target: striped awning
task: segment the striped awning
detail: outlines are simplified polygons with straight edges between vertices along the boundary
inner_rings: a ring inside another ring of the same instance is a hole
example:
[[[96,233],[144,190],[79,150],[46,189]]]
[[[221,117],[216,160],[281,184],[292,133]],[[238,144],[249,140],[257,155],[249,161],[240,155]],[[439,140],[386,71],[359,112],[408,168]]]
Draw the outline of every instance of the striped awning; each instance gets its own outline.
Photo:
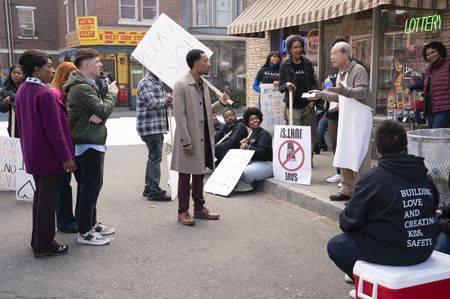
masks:
[[[228,26],[228,34],[242,36],[262,36],[267,31],[306,24],[314,22],[326,20],[367,10],[383,5],[387,5],[401,8],[424,9],[433,9],[438,10],[450,8],[450,0],[258,0],[244,10],[239,17]]]

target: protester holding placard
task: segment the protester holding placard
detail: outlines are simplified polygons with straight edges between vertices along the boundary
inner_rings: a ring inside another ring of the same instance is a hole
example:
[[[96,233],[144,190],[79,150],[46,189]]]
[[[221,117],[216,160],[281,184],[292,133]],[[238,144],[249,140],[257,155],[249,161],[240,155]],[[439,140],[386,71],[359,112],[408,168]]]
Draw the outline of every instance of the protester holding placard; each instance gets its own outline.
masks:
[[[271,51],[266,58],[266,62],[265,63],[258,72],[252,86],[257,93],[261,93],[260,84],[272,84],[278,88],[279,84],[279,69],[281,61],[281,56],[278,51]]]
[[[240,142],[240,149],[254,150],[255,152],[251,160],[245,169],[234,190],[236,192],[245,192],[253,190],[252,181],[260,181],[273,176],[272,154],[273,156],[272,147],[272,138],[269,132],[260,127],[263,120],[263,116],[260,110],[253,106],[245,111],[243,116],[244,124],[251,129],[251,131],[247,138],[242,139]]]
[[[286,94],[284,100],[288,108],[289,100],[289,92],[294,92],[293,107],[293,124],[288,125],[311,126],[311,149],[317,141],[316,115],[315,112],[315,103],[308,99],[302,97],[303,93],[307,92],[318,87],[312,63],[304,56],[302,55],[304,50],[304,41],[302,37],[298,35],[291,35],[286,40],[286,47],[289,53],[289,58],[280,64],[280,82],[279,91]]]
[[[17,64],[11,67],[9,71],[9,75],[6,81],[5,86],[1,89],[0,96],[0,112],[9,113],[8,118],[8,125],[7,130],[10,137],[19,138],[19,131],[17,127],[17,118],[14,124],[12,124],[12,117],[14,106],[15,100],[15,96],[18,89],[23,82],[25,78],[24,79],[23,69],[21,65]],[[15,126],[14,135],[12,137],[12,130],[13,125]]]
[[[235,111],[231,110],[226,110],[223,114],[225,124],[222,129],[216,134],[215,139],[216,146],[215,150],[216,164],[217,167],[221,161],[225,156],[230,149],[238,149],[240,146],[240,141],[246,137],[247,137],[248,133],[246,126],[242,122],[238,122],[237,120]]]
[[[54,240],[55,234],[55,211],[56,199],[64,173],[69,173],[75,170],[73,146],[64,105],[58,100],[56,96],[47,86],[53,79],[54,71],[50,56],[45,52],[37,50],[27,50],[20,57],[19,61],[27,78],[16,94],[16,110],[18,117],[22,151],[27,173],[32,174],[35,182],[36,188],[33,201],[33,227],[31,243],[35,257],[51,255],[61,255],[67,252],[68,246],[59,244]]]
[[[193,49],[186,54],[186,61],[190,70],[186,75],[176,82],[173,91],[174,116],[176,123],[171,169],[179,172],[178,189],[178,220],[181,224],[190,226],[196,224],[189,213],[189,203],[191,187],[190,182],[192,174],[192,195],[194,202],[194,218],[213,220],[219,219],[219,214],[211,212],[204,206],[205,202],[203,195],[203,183],[206,167],[214,170],[214,130],[212,122],[212,115],[225,107],[229,98],[226,94],[219,98],[219,101],[211,105],[211,100],[209,89],[203,85],[202,76],[209,74],[210,62],[208,57],[203,50]]]

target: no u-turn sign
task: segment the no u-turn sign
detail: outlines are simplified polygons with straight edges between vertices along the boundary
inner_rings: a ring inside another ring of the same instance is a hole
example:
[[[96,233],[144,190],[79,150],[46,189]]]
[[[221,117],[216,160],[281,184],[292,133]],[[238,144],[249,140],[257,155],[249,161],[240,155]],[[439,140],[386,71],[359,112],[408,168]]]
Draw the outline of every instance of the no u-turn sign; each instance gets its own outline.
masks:
[[[276,180],[302,184],[310,184],[311,180],[311,130],[309,126],[275,126],[273,152],[273,164],[274,176]]]

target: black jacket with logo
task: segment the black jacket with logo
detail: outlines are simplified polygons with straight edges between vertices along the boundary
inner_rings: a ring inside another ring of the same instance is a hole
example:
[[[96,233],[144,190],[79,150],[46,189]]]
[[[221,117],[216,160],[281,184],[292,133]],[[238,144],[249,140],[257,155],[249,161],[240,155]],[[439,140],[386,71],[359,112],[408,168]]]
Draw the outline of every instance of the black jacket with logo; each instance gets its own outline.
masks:
[[[342,231],[350,233],[354,239],[364,259],[369,262],[387,265],[411,265],[423,262],[431,255],[435,244],[436,232],[435,214],[439,201],[439,194],[433,182],[427,175],[427,169],[424,164],[423,158],[404,154],[385,154],[379,161],[378,166],[372,169],[362,176],[356,185],[355,190],[346,208],[340,215],[340,227]]]

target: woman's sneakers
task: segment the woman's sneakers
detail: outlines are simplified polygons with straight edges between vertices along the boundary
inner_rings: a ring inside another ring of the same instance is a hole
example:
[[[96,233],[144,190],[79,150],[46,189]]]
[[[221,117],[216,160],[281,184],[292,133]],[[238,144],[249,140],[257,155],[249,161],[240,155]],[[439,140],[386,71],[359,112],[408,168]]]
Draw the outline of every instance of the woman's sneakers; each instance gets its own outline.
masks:
[[[110,239],[107,237],[103,236],[99,233],[92,229],[93,230],[87,232],[83,234],[79,233],[77,242],[80,244],[90,245],[99,246],[107,245],[110,243]]]

